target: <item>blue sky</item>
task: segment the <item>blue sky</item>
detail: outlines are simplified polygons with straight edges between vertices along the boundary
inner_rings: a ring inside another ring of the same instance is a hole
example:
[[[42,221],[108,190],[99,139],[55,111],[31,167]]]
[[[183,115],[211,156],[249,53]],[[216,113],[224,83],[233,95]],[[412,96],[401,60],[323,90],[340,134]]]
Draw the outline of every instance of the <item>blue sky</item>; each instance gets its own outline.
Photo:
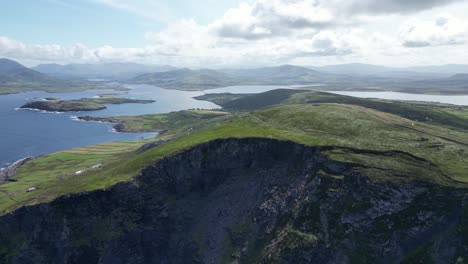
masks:
[[[117,8],[99,1],[86,0],[15,0],[13,1],[2,1],[0,12],[1,21],[0,26],[0,34],[29,43],[46,44],[72,45],[76,43],[83,43],[90,46],[96,47],[110,44],[116,47],[128,47],[141,46],[145,45],[144,33],[148,31],[159,31],[164,29],[167,25],[175,20],[183,18],[191,18],[202,24],[206,24],[222,15],[228,8],[236,6],[243,1],[235,0],[224,0],[220,1],[210,0],[200,0],[196,1],[184,0],[156,0],[154,10],[147,10],[148,13],[153,13],[152,17],[145,17],[140,14],[128,11],[123,8]],[[144,9],[145,1],[135,0],[130,2],[141,2]]]
[[[321,65],[356,62],[396,66],[459,63],[467,63],[468,56],[468,0],[297,0],[39,0],[2,0],[0,12],[0,56],[13,59],[30,66],[41,63],[98,63],[122,61],[192,67],[238,67],[265,66],[285,64],[308,65]]]

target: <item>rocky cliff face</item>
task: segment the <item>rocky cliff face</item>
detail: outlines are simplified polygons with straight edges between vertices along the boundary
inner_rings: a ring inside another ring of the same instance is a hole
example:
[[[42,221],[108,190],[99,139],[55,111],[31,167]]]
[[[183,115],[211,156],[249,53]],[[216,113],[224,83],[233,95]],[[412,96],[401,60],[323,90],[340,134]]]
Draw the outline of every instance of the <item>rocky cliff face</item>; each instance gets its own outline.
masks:
[[[466,191],[413,182],[404,184],[378,183],[356,172],[354,165],[331,161],[322,154],[323,149],[306,147],[293,143],[262,139],[229,139],[210,142],[165,159],[147,168],[131,182],[119,184],[109,189],[65,197],[50,203],[20,209],[0,218],[0,263],[256,263],[393,263],[397,262],[418,263],[454,263],[467,257],[468,213]]]

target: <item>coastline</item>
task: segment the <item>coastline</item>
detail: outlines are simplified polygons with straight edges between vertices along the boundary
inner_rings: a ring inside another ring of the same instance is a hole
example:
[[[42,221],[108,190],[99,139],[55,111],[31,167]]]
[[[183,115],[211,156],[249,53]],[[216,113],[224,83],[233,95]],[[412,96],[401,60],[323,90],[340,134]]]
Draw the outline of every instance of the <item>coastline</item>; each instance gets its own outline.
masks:
[[[4,168],[0,168],[0,184],[4,183],[11,180],[11,178],[15,176],[17,170],[20,166],[33,159],[35,159],[35,157],[29,156],[30,157],[23,158],[18,160],[14,162],[8,166]]]
[[[90,122],[108,123],[112,124],[113,129],[115,132],[122,133],[158,133],[158,135],[161,135],[167,133],[168,131],[163,129],[145,130],[144,129],[135,131],[136,130],[127,130],[125,125],[125,121],[107,117],[103,117],[83,116],[72,116],[71,119],[75,121]]]

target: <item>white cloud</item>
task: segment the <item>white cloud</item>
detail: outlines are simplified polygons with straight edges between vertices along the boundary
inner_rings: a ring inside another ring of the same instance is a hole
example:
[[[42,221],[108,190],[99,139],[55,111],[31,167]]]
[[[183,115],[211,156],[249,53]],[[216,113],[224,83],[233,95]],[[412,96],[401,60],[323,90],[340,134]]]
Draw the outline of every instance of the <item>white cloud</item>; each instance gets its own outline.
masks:
[[[331,10],[325,8],[317,1],[302,1],[280,0],[259,0],[251,5],[245,3],[236,8],[231,9],[226,12],[222,19],[215,21],[211,26],[213,31],[222,37],[237,38],[254,39],[287,35],[292,33],[296,30],[328,27],[334,25],[338,22]]]
[[[329,3],[338,8],[351,14],[397,14],[405,14],[417,12],[433,8],[435,7],[447,5],[456,2],[461,2],[465,0],[383,0],[328,0]]]
[[[415,19],[411,19],[402,25],[399,35],[404,46],[409,47],[424,47],[431,46],[454,45],[458,45],[466,43],[468,36],[468,22],[462,19],[450,16],[440,16],[431,21]]]
[[[410,62],[417,61],[426,55],[416,49],[406,48],[417,46],[435,46],[465,43],[467,27],[467,23],[461,19],[449,16],[443,16],[431,21],[416,19],[409,20],[402,26],[399,34],[389,34],[389,30],[382,32],[378,26],[370,27],[374,22],[389,19],[395,21],[403,16],[377,15],[383,14],[416,12],[455,1],[431,0],[423,3],[412,0],[389,0],[375,8],[378,0],[258,0],[251,4],[244,3],[229,10],[218,19],[207,24],[201,25],[191,19],[182,19],[168,23],[167,28],[159,32],[147,32],[144,37],[148,42],[147,46],[138,48],[118,48],[106,46],[92,48],[79,44],[69,47],[54,45],[39,45],[27,44],[5,37],[0,37],[0,55],[16,59],[66,63],[75,62],[92,62],[126,61],[194,67],[220,67],[244,65],[254,66],[289,63],[296,63],[308,65],[346,62],[391,63],[401,63],[402,59]],[[159,14],[164,12],[164,6],[160,7],[154,1],[146,0],[131,1],[125,0],[94,0],[106,5],[123,10],[150,19],[160,19]]]

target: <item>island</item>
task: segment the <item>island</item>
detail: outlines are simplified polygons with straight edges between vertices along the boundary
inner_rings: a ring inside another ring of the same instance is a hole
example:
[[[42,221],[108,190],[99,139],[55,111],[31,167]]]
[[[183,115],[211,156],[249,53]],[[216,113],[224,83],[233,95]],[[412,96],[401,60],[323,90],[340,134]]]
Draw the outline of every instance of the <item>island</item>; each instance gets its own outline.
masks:
[[[115,104],[136,103],[145,104],[154,103],[154,100],[147,100],[124,98],[107,97],[105,98],[84,98],[76,100],[62,100],[55,98],[49,98],[50,100],[37,100],[28,102],[20,108],[27,109],[31,109],[47,111],[56,112],[62,112],[85,111],[92,111],[106,109],[106,104]]]

